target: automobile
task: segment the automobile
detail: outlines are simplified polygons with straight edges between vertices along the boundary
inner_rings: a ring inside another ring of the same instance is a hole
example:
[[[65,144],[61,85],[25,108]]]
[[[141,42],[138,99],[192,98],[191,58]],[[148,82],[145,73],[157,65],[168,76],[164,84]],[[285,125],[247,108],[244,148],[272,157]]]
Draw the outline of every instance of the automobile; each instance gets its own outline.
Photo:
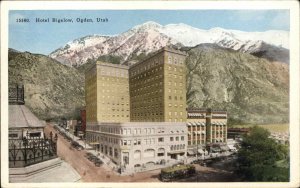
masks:
[[[96,156],[93,155],[87,158],[92,162],[93,162],[98,159]]]
[[[96,158],[94,162],[95,166],[99,166],[98,167],[102,165],[103,163],[98,157],[97,160]]]
[[[79,151],[82,150],[84,150],[84,147],[80,145],[75,148]]]
[[[93,154],[88,152],[84,155],[87,157],[94,155]]]

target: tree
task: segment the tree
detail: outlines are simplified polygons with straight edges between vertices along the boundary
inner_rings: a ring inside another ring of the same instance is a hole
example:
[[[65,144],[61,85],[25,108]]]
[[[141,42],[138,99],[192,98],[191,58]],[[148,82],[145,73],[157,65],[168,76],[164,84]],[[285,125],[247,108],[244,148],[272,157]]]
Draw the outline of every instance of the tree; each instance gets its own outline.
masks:
[[[238,166],[237,173],[242,176],[242,178],[248,181],[289,181],[289,167],[283,167],[277,165],[279,160],[288,161],[288,147],[280,144],[276,143],[274,139],[270,138],[269,139],[270,133],[268,130],[255,126],[251,129],[249,134],[244,136],[242,141],[241,148],[238,153]]]

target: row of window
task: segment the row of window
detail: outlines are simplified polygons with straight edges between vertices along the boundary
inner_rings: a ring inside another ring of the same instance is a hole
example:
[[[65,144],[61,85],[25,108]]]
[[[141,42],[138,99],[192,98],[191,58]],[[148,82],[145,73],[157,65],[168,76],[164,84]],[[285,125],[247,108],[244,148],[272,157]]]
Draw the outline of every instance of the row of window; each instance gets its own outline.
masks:
[[[158,128],[156,131],[155,128],[125,128],[107,127],[102,127],[95,125],[87,125],[87,130],[102,131],[100,132],[115,134],[128,135],[135,134],[133,135],[146,134],[155,134],[157,130],[157,133],[164,133],[164,129],[162,128]]]
[[[154,88],[157,88],[158,86],[162,86],[162,82],[158,82],[160,83],[155,83],[147,85],[145,84],[143,84],[140,86],[135,87],[133,86],[130,87],[130,91],[131,93],[140,92],[144,91],[145,92],[150,90]]]
[[[169,118],[168,121],[169,122],[183,122],[183,119],[181,118],[179,119],[175,118],[171,119],[173,118]]]
[[[178,145],[171,145],[170,148],[171,151],[176,150],[180,150],[185,149],[185,144],[182,144]]]
[[[204,144],[205,143],[205,139],[201,139],[203,140],[197,140],[197,143],[194,139],[194,141],[188,141],[188,145],[193,145],[200,144]]]
[[[179,100],[177,99],[182,100],[183,100],[183,97],[181,96],[177,97],[179,96],[174,96],[173,100],[174,98],[174,100]],[[172,96],[169,96],[169,100],[172,100],[172,98]]]
[[[115,144],[119,144],[122,146],[140,145],[141,145],[141,139],[120,139],[112,137],[102,136],[103,137],[92,135],[91,138],[91,142],[97,142],[106,143],[104,142]],[[160,138],[154,139],[156,138],[148,138],[143,140],[143,144],[146,145],[151,145],[156,143],[156,139],[157,141],[158,143],[164,142],[164,137],[158,137]],[[175,137],[170,137],[170,141],[172,142],[177,141],[184,141],[184,136],[177,136]]]
[[[145,71],[149,71],[148,72],[153,70],[153,72],[158,72],[156,71],[162,70],[162,66],[159,66],[158,68],[159,62],[157,61],[154,61],[150,62],[143,62],[143,64],[140,64],[135,67],[131,68],[129,71],[130,78],[131,77],[133,77],[139,74],[141,74],[145,72]],[[163,62],[162,58],[160,61],[160,64],[164,63]]]
[[[107,89],[97,90],[103,93],[114,93],[112,94],[117,93],[128,93],[129,92],[128,87],[126,90],[125,88],[121,89],[119,86],[118,89],[113,89],[109,90],[111,89]],[[116,87],[118,86],[113,85]],[[110,87],[112,87],[111,85]]]
[[[151,77],[149,72],[148,76],[146,73],[142,74],[137,75],[139,76],[132,77],[130,78],[130,82],[134,83],[142,81],[144,81],[144,83],[146,83],[151,82],[155,80],[162,79],[163,75],[163,72],[160,73],[162,74],[157,75],[153,76],[155,75],[151,75]]]
[[[115,69],[101,67],[100,74],[101,75],[109,76],[120,77],[128,77],[128,70],[124,70],[117,68],[113,68]]]
[[[173,141],[181,141],[179,140],[184,141],[184,136],[178,137],[180,136],[175,136],[177,137],[170,137],[170,141],[172,142]],[[183,130],[183,132],[184,132],[184,131]]]

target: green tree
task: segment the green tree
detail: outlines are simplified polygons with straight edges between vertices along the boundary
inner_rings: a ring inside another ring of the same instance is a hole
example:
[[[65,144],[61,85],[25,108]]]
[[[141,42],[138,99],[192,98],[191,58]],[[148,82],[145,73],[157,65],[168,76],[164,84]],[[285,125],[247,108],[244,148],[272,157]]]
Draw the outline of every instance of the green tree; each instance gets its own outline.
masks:
[[[278,161],[282,160],[288,162],[288,148],[287,146],[276,143],[274,139],[270,138],[269,139],[270,133],[268,130],[255,126],[254,126],[248,135],[244,136],[242,141],[241,148],[238,153],[238,166],[237,173],[242,176],[242,178],[248,181],[289,181],[289,165],[286,167],[278,165]]]

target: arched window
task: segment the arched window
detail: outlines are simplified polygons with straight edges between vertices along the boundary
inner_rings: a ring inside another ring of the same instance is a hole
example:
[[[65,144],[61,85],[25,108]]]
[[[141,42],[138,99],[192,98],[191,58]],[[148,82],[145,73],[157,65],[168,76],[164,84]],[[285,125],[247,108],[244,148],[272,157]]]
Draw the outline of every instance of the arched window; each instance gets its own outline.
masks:
[[[147,158],[151,157],[155,157],[155,150],[153,149],[146,149],[144,152],[144,157]]]
[[[135,149],[133,158],[136,159],[140,159],[141,157],[141,151],[140,150],[136,150]]]

